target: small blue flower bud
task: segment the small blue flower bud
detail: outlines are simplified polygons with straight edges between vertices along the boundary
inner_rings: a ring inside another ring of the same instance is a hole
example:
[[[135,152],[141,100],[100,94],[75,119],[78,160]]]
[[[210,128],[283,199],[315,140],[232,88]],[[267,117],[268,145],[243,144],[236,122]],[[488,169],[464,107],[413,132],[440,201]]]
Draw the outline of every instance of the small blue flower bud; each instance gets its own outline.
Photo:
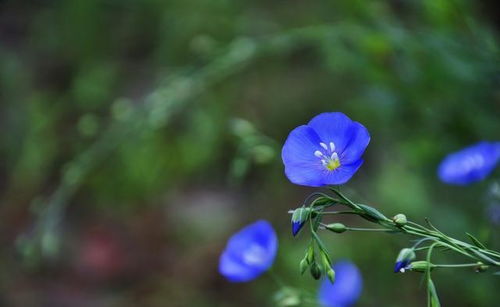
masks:
[[[306,222],[309,217],[311,210],[310,208],[302,207],[294,210],[291,221],[292,227],[292,232],[293,236],[296,236]]]
[[[410,248],[405,248],[400,251],[400,252],[396,260],[396,263],[394,268],[394,272],[397,273],[404,273],[411,261],[415,259],[416,256],[414,250]]]

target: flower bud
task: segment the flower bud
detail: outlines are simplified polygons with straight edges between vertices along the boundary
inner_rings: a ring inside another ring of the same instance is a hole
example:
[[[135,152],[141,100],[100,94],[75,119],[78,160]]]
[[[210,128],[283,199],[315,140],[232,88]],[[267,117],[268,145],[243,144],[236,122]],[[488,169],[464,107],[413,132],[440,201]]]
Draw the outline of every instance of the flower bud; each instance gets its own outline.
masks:
[[[338,233],[342,233],[346,231],[347,229],[347,228],[344,224],[340,223],[333,223],[325,226],[327,229],[333,232]]]
[[[357,205],[363,212],[362,216],[367,219],[373,222],[377,223],[389,220],[389,219],[376,209],[370,206],[362,204],[357,204]]]
[[[307,259],[305,258],[300,261],[300,271],[303,276],[304,273],[307,269],[309,265]]]
[[[321,277],[322,273],[320,268],[317,264],[316,262],[313,262],[310,268],[310,272],[311,274],[314,279],[319,280]]]
[[[314,248],[312,244],[310,244],[307,251],[306,256],[307,263],[310,264],[314,262]]]
[[[489,266],[484,264],[481,262],[477,262],[477,267],[476,265],[475,270],[477,273],[484,272],[489,268]]]
[[[392,218],[395,223],[399,226],[403,226],[407,223],[407,219],[405,215],[403,214],[397,214]]]
[[[327,271],[327,276],[331,283],[333,284],[335,280],[335,271],[331,268],[330,267]]]
[[[296,236],[306,222],[309,217],[310,212],[311,212],[310,208],[306,207],[302,207],[294,210],[291,221],[292,227],[292,232],[293,236]]]
[[[400,252],[396,260],[396,265],[395,263],[394,272],[396,273],[400,273],[398,272],[404,273],[409,263],[416,258],[415,251],[411,248],[405,248],[400,251]]]
[[[410,264],[407,268],[410,270],[418,272],[427,272],[428,269],[431,270],[434,268],[434,264],[431,263],[426,261],[417,261],[410,263]]]

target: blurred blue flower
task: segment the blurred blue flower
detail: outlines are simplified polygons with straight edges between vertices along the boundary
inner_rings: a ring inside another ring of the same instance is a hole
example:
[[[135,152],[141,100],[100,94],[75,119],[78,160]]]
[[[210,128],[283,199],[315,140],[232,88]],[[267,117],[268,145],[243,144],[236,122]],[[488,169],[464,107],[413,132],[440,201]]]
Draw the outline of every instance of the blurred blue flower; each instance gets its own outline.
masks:
[[[324,279],[319,289],[318,300],[322,306],[331,307],[347,307],[352,305],[357,301],[361,294],[363,281],[361,274],[356,265],[349,261],[344,260],[336,263],[333,267],[335,271],[335,282],[332,284],[328,279]]]
[[[220,257],[219,266],[219,272],[231,282],[245,282],[253,280],[269,269],[273,263],[277,252],[278,242],[276,234],[273,228],[269,222],[262,220],[256,222],[245,227],[231,237],[228,241],[225,249]]]
[[[448,155],[440,164],[438,170],[438,177],[445,183],[457,185],[465,185],[482,180],[492,172],[496,166],[500,158],[500,142],[480,142]]]
[[[344,114],[339,112],[319,114],[306,125],[300,126],[291,131],[282,149],[282,159],[285,166],[285,174],[291,182],[300,185],[316,187],[343,184],[350,179],[363,163],[362,156],[370,140],[370,136],[366,128],[358,122],[353,121]]]

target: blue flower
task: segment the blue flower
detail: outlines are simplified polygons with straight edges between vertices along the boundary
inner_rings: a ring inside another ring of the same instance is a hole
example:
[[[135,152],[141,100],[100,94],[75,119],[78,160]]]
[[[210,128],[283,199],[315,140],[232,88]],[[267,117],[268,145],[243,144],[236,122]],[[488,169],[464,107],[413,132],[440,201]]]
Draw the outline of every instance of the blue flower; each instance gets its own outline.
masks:
[[[300,185],[316,187],[343,184],[350,179],[363,163],[362,156],[370,140],[370,136],[366,128],[361,124],[350,119],[343,113],[335,112],[333,113],[323,113],[316,116],[306,125],[300,126],[291,131],[282,149],[282,159],[285,166],[285,174],[291,182]]]
[[[324,279],[319,289],[318,300],[322,306],[329,307],[347,307],[352,305],[357,301],[361,294],[363,281],[361,274],[356,265],[349,261],[344,260],[336,263],[333,267],[335,271],[335,282],[332,284],[329,279]]]
[[[228,241],[225,249],[220,257],[219,266],[219,272],[231,282],[245,282],[253,280],[269,269],[273,263],[277,252],[278,242],[276,234],[273,228],[269,222],[262,220],[256,222],[245,227],[231,237]]]
[[[457,185],[465,185],[483,180],[486,177],[494,170],[500,158],[500,142],[480,142],[448,155],[440,164],[438,170],[438,177],[445,183]]]

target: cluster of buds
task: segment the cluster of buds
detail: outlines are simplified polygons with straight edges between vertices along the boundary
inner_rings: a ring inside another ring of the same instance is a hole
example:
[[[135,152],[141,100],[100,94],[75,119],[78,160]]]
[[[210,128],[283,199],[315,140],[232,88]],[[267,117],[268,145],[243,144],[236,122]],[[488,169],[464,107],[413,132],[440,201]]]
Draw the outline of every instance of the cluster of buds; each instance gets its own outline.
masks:
[[[317,280],[320,279],[323,273],[324,272],[329,280],[333,283],[335,279],[335,272],[332,268],[332,264],[329,258],[328,254],[321,250],[320,251],[321,264],[318,264],[315,258],[315,253],[314,248],[311,244],[307,250],[305,257],[301,260],[300,264],[300,268],[301,274],[304,274],[307,269],[309,268],[310,273],[313,278]]]

